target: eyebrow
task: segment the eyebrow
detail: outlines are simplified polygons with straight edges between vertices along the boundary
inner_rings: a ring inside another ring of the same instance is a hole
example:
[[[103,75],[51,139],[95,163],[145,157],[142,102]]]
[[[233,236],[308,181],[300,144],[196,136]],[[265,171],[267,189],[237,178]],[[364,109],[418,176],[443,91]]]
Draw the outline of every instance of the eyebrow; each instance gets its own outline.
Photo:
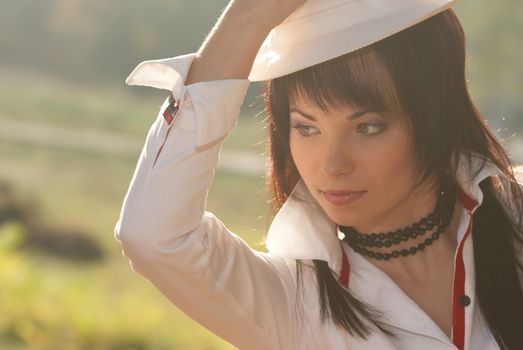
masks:
[[[353,120],[358,118],[368,113],[375,112],[384,111],[384,109],[382,108],[374,108],[372,109],[371,109],[359,111],[350,115],[346,116],[347,119]],[[294,112],[298,113],[304,117],[308,119],[313,121],[317,121],[317,118],[302,111],[294,107],[292,107],[291,109],[290,107],[290,112]]]

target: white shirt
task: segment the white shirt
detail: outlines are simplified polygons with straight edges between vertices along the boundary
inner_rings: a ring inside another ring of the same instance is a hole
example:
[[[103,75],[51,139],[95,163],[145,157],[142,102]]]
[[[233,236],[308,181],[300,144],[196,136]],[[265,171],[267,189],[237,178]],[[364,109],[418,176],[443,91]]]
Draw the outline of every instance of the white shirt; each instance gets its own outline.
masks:
[[[137,66],[125,82],[130,85],[142,85],[169,90],[177,104],[173,111],[167,98],[149,131],[115,228],[115,238],[122,244],[123,254],[129,258],[132,269],[150,281],[180,309],[214,333],[241,349],[268,349],[441,350],[445,349],[488,350],[499,349],[478,307],[474,290],[473,236],[470,231],[472,214],[484,198],[478,185],[483,178],[493,175],[505,176],[491,162],[473,179],[470,168],[463,166],[458,170],[457,182],[462,190],[459,196],[464,208],[458,229],[453,295],[453,329],[451,340],[415,302],[406,295],[390,277],[340,240],[341,233],[313,199],[301,180],[271,223],[267,238],[268,254],[253,250],[238,236],[232,232],[213,214],[205,210],[206,199],[223,140],[236,125],[241,105],[250,82],[246,79],[228,79],[183,85],[195,53],[166,59],[145,61]],[[356,338],[330,321],[321,324],[314,269],[303,269],[304,287],[297,300],[295,259],[303,259],[312,266],[310,259],[324,259],[353,293],[385,314],[401,340],[391,339],[376,329],[366,341]],[[463,295],[469,296],[470,305],[462,306]],[[305,202],[295,200],[298,195],[311,199]]]

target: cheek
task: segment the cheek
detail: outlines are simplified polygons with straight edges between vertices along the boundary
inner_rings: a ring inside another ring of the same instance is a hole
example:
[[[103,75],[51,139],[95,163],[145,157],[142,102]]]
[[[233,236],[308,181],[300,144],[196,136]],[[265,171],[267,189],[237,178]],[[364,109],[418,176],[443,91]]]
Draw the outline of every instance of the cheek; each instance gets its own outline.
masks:
[[[401,190],[411,182],[414,171],[414,159],[413,146],[409,138],[402,132],[396,131],[383,139],[381,143],[375,147],[368,147],[364,158],[361,162],[365,164],[365,172],[369,179],[373,179],[373,184],[385,193],[393,191],[394,189]]]
[[[305,144],[295,137],[291,136],[289,142],[291,157],[295,163],[296,167],[302,176],[303,177],[307,177],[307,169],[313,166],[314,155],[310,147],[306,147]]]

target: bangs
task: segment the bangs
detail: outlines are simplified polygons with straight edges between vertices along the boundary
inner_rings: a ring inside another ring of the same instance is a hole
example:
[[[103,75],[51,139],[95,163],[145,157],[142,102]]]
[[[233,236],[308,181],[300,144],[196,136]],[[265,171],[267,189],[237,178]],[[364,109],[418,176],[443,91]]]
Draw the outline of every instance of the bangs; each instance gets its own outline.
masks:
[[[288,96],[288,103],[297,100],[306,101],[318,106],[323,112],[329,112],[329,107],[349,107],[357,109],[370,109],[391,112],[392,116],[402,115],[404,110],[401,106],[393,81],[386,65],[375,51],[370,46],[351,53],[274,80],[271,87],[275,96]]]

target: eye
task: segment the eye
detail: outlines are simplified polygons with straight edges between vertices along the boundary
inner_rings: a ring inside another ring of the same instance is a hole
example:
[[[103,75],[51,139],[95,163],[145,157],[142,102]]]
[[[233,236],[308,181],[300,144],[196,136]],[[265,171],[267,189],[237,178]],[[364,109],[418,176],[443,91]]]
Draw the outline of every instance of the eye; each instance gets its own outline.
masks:
[[[386,124],[382,123],[362,123],[357,126],[358,131],[364,134],[371,136],[379,134],[385,130],[387,126]]]
[[[312,134],[311,132],[314,128],[314,127],[307,125],[298,123],[298,124],[293,125],[292,128],[296,129],[299,133],[301,136],[306,137],[310,136]]]

